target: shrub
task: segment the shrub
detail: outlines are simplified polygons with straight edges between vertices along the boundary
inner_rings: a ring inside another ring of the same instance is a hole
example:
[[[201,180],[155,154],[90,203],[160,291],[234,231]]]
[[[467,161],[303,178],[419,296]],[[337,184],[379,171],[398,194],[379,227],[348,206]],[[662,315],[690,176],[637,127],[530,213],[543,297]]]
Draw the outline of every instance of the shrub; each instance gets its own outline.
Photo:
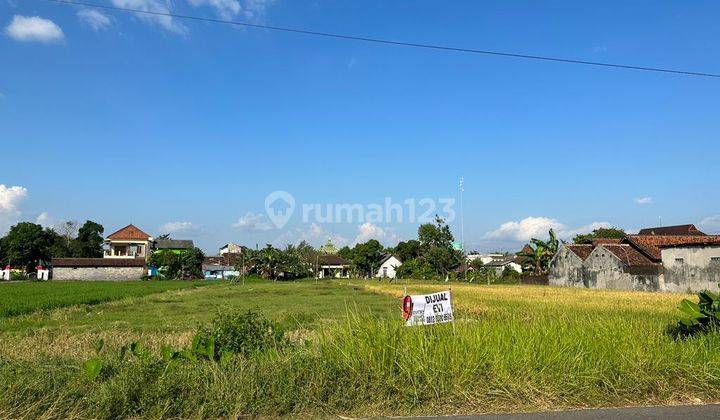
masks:
[[[16,270],[11,270],[10,273],[10,280],[13,281],[19,281],[28,280],[28,277],[24,272]]]
[[[235,353],[244,354],[271,349],[280,349],[288,344],[281,326],[267,319],[261,314],[250,310],[246,312],[231,310],[220,310],[209,327],[201,328],[198,333],[200,339],[214,342],[215,352],[227,351]]]
[[[678,307],[684,314],[688,315],[688,318],[682,319],[675,325],[668,328],[668,332],[674,336],[683,338],[695,335],[701,333],[705,333],[718,330],[720,326],[720,294],[707,291],[698,292],[699,303],[694,303],[685,298]]]

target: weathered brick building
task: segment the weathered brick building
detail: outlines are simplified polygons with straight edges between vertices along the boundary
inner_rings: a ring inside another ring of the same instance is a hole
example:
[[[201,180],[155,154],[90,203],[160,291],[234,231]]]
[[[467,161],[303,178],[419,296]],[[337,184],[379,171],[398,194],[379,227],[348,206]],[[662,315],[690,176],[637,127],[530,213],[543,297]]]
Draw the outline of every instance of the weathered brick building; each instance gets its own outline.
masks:
[[[596,240],[586,244],[562,244],[554,258],[550,261],[549,280],[550,285],[577,287],[676,292],[697,291],[706,289],[717,290],[720,282],[720,236],[705,234],[692,225],[675,226],[643,229],[636,235],[629,235],[621,240],[614,239]]]

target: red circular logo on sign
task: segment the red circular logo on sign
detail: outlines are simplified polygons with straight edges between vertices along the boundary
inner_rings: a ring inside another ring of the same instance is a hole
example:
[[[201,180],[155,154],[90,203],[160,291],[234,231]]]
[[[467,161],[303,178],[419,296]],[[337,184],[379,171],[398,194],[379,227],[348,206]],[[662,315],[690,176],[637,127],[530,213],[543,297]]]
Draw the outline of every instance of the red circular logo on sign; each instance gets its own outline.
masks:
[[[406,321],[409,319],[412,314],[413,304],[411,296],[410,297],[409,295],[404,297],[402,305],[403,317]]]

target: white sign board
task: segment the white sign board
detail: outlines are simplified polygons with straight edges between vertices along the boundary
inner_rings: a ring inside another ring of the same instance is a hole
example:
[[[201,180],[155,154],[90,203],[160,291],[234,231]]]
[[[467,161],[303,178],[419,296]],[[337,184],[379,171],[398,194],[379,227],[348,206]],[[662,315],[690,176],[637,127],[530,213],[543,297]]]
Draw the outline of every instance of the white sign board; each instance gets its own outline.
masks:
[[[425,295],[409,295],[404,298],[403,303],[403,315],[406,321],[406,326],[423,325],[429,325],[439,323],[452,322],[454,320],[451,297],[451,292],[448,290]]]

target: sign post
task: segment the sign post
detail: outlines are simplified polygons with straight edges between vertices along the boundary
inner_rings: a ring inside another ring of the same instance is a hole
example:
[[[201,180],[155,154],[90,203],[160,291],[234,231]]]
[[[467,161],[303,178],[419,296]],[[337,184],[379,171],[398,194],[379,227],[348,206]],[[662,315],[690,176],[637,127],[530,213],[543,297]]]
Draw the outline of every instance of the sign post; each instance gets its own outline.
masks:
[[[440,323],[453,322],[454,318],[452,306],[451,290],[447,290],[426,295],[407,295],[403,298],[402,305],[403,316],[406,326],[429,325]]]

